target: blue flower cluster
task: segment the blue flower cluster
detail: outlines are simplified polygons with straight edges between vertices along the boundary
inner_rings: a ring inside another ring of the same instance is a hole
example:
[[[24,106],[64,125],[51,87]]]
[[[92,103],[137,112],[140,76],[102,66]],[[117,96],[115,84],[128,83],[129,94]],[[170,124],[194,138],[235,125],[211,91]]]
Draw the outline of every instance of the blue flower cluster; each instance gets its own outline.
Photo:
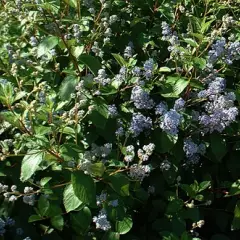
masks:
[[[133,134],[134,137],[136,137],[142,132],[145,130],[147,130],[151,129],[152,125],[152,121],[150,117],[146,117],[140,113],[133,113],[132,119],[131,121],[130,130]]]
[[[223,36],[222,38],[218,40],[213,44],[211,49],[208,54],[209,58],[208,59],[208,64],[206,64],[210,67],[219,60],[223,60],[226,64],[230,65],[232,64],[234,60],[236,60],[240,59],[240,43],[239,41],[231,42],[227,43],[225,38]]]
[[[204,155],[206,151],[206,148],[204,144],[197,145],[197,144],[193,142],[191,138],[185,139],[183,149],[187,157],[191,164],[196,164],[198,163],[200,158],[199,154],[202,155]]]
[[[95,82],[96,82],[104,86],[110,83],[111,79],[107,77],[107,75],[105,71],[105,69],[101,69],[99,70],[98,71],[98,76],[94,78]]]
[[[235,121],[238,114],[238,109],[234,105],[235,98],[235,94],[232,92],[227,93],[223,93],[225,89],[225,79],[221,78],[216,78],[216,80],[208,84],[208,89],[203,91],[199,92],[198,97],[202,98],[206,98],[209,100],[204,105],[205,111],[199,117],[199,122],[203,127],[203,134],[208,132],[212,133],[214,131],[222,132],[225,128]]]
[[[111,225],[109,221],[107,219],[107,214],[105,210],[103,209],[101,209],[101,210],[98,215],[98,216],[93,217],[93,221],[96,225],[96,228],[99,229],[106,231],[109,231],[107,230],[111,229]]]
[[[131,100],[133,101],[136,108],[139,109],[150,109],[154,107],[154,101],[151,99],[150,98],[149,94],[143,90],[140,86],[135,86],[132,90],[131,96]]]
[[[144,68],[144,75],[148,81],[152,76],[154,68],[154,62],[152,58],[151,58],[146,61],[145,62],[143,66]]]
[[[162,130],[169,134],[174,135],[176,135],[178,132],[178,126],[180,125],[182,117],[176,110],[172,109],[169,110],[171,111],[166,112],[163,116],[161,120],[160,126]]]

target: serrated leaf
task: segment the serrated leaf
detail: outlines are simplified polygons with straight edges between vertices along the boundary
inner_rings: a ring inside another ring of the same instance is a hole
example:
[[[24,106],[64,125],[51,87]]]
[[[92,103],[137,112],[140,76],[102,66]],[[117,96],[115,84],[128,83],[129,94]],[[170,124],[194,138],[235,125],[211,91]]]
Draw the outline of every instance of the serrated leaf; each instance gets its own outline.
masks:
[[[75,196],[74,190],[72,184],[69,184],[69,185],[65,187],[63,195],[63,200],[64,206],[66,210],[66,212],[69,212],[74,210],[78,208],[82,203],[76,195]]]
[[[96,189],[95,184],[91,176],[89,175],[84,174],[82,171],[79,171],[72,173],[71,177],[73,189],[75,194],[78,198],[81,201],[85,204],[95,206],[96,204]]]
[[[34,173],[35,173],[38,168],[40,164],[43,160],[44,153],[42,151],[36,150],[31,150],[27,152],[27,153],[24,157],[22,161],[21,170],[21,174],[20,179],[23,183],[24,182],[31,178]]]
[[[53,49],[57,44],[58,46],[59,40],[59,38],[55,36],[51,36],[46,38],[39,44],[37,52],[37,56],[40,57],[44,55],[49,52],[49,50]]]
[[[196,41],[194,39],[190,38],[186,38],[182,40],[185,40],[183,41],[189,44],[190,46],[194,47],[198,47],[198,45]]]
[[[71,76],[67,76],[62,82],[59,89],[59,95],[62,101],[70,101],[71,99],[71,94],[75,92],[75,88],[78,82],[78,79],[76,77],[69,75]]]

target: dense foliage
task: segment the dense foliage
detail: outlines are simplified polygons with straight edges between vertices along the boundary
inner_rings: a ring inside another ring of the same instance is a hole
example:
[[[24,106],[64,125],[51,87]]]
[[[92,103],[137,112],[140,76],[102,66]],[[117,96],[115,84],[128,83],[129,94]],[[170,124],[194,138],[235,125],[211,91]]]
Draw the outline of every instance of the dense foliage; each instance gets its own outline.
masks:
[[[240,238],[240,140],[239,125],[240,77],[240,1],[189,0],[54,0],[1,0],[0,13],[0,160],[0,239],[19,239],[68,239],[139,240],[146,239],[185,240],[196,239],[226,240]]]

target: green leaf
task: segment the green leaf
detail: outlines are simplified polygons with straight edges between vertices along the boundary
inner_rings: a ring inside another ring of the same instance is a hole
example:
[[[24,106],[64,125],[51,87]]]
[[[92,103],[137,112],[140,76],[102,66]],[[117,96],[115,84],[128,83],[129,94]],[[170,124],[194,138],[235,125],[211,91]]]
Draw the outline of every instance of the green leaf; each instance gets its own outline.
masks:
[[[77,58],[82,54],[84,50],[84,46],[83,45],[81,46],[73,47],[72,50],[72,55],[76,58]]]
[[[37,52],[37,56],[40,57],[49,52],[49,50],[53,49],[57,44],[58,46],[59,40],[59,38],[55,36],[51,36],[46,38],[39,44]]]
[[[42,187],[46,185],[52,178],[53,177],[45,177],[41,179],[40,184]]]
[[[22,126],[19,121],[20,117],[20,115],[16,113],[15,114],[9,111],[3,111],[1,112],[0,113],[0,117],[4,120],[8,122],[12,125],[18,128],[21,128]]]
[[[69,75],[69,76],[66,77],[62,82],[59,89],[59,97],[60,97],[62,101],[70,101],[71,99],[71,94],[75,92],[75,88],[78,82],[78,81],[77,77]]]
[[[189,44],[190,46],[194,47],[198,47],[198,45],[196,41],[194,39],[190,38],[186,38],[182,40],[185,40],[183,41]]]
[[[76,196],[74,192],[73,186],[74,185],[70,184],[69,185],[65,187],[63,195],[63,200],[64,206],[65,208],[67,213],[74,210],[78,208],[82,203],[77,196]]]
[[[28,220],[29,223],[38,221],[42,220],[42,217],[38,215],[31,215]]]
[[[81,200],[84,204],[96,206],[96,191],[95,184],[91,176],[85,174],[81,171],[77,171],[77,172],[72,173],[71,177],[73,188],[75,195],[79,198],[80,202]]]
[[[108,108],[106,104],[102,104],[98,105],[92,105],[93,109],[91,113],[89,115],[90,120],[92,121],[95,126],[99,128],[104,129],[108,118],[109,116]]]
[[[26,96],[27,93],[24,91],[20,91],[19,93],[18,91],[14,98],[14,102],[17,101]]]
[[[227,151],[226,143],[225,139],[218,134],[214,133],[210,135],[210,137],[211,145],[210,143],[212,153],[213,153],[217,160],[220,162],[225,155],[226,155]]]
[[[77,8],[78,4],[77,6],[77,1],[79,0],[65,0],[63,1],[72,7],[75,8]]]
[[[14,101],[14,91],[12,83],[8,82],[4,83],[0,83],[0,103],[1,101],[3,105],[7,106],[12,105],[12,104]]]
[[[162,73],[163,71],[163,73],[167,72],[171,72],[171,69],[167,67],[160,67],[159,72]]]
[[[108,178],[109,184],[116,192],[122,196],[129,196],[129,182],[128,178],[124,175],[120,173],[113,175],[109,177]]]
[[[64,220],[62,216],[60,215],[59,215],[52,217],[50,220],[50,221],[53,227],[61,231],[63,228],[64,224]]]
[[[160,152],[161,153],[165,153],[171,150],[177,142],[178,138],[178,136],[176,135],[170,135],[164,132],[159,129],[155,129],[153,135],[154,144],[156,145],[156,151]]]
[[[47,216],[48,211],[50,207],[50,204],[46,197],[43,195],[41,195],[38,201],[38,209],[39,213],[42,217]]]
[[[183,200],[179,199],[174,199],[173,201],[169,202],[168,206],[167,207],[166,213],[175,213],[179,211],[183,208],[184,204]]]
[[[122,235],[123,234],[124,234],[128,233],[131,229],[133,225],[132,218],[130,217],[126,217],[121,221],[116,221],[116,223],[115,228],[118,233]]]
[[[227,196],[232,196],[240,194],[240,180],[238,180],[232,184],[229,192]]]
[[[112,53],[113,56],[120,66],[127,66],[127,63],[121,55]]]
[[[79,61],[85,64],[89,69],[96,77],[97,74],[99,69],[102,67],[100,63],[97,58],[90,55],[84,54],[83,54],[79,57]]]
[[[102,240],[120,240],[120,234],[116,232],[113,232],[109,231],[111,232],[106,232],[103,237]]]
[[[76,213],[71,213],[70,216],[71,226],[77,234],[82,235],[84,235],[88,230],[92,221],[92,217],[90,209],[87,207],[85,207]]]
[[[92,164],[89,166],[89,173],[90,171],[92,175],[100,177],[103,176],[104,173],[106,169],[105,165],[101,162],[96,163]]]
[[[42,151],[36,150],[31,150],[27,152],[27,153],[24,157],[22,161],[21,170],[21,174],[20,179],[23,183],[24,182],[31,178],[32,176],[37,170],[40,164],[43,160],[44,153]]]
[[[72,143],[65,143],[67,144],[62,144],[60,148],[60,153],[62,157],[63,157],[65,161],[69,161],[75,158],[78,158],[79,157],[79,153],[83,152],[84,149],[80,146]]]
[[[210,186],[211,186],[211,181],[204,181],[199,184],[199,188],[198,192],[200,192],[206,189]]]

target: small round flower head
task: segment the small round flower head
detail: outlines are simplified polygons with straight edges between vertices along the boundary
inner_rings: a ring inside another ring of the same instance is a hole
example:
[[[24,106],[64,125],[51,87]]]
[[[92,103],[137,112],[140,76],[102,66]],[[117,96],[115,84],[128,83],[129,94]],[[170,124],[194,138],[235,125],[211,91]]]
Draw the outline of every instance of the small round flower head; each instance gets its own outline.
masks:
[[[99,212],[98,216],[93,217],[93,221],[96,225],[96,228],[99,229],[106,231],[110,230],[111,229],[111,225],[109,221],[107,219],[107,215],[105,210],[103,209]]]
[[[114,117],[118,116],[118,112],[115,104],[110,105],[108,106],[108,110],[110,117],[114,118]]]
[[[162,171],[168,171],[171,167],[171,162],[167,161],[169,160],[165,160],[161,163],[160,168]]]
[[[97,205],[99,206],[105,202],[107,198],[107,193],[102,192],[99,196],[96,196],[97,201]]]
[[[128,59],[132,57],[133,55],[133,51],[134,53],[133,48],[133,44],[130,42],[128,45],[128,47],[127,45],[124,51],[124,58]]]
[[[184,142],[184,144],[183,149],[186,154],[187,157],[191,157],[195,154],[198,153],[198,145],[194,143],[191,139],[186,139]]]
[[[15,220],[9,217],[8,216],[5,222],[5,223],[8,227],[9,225],[10,227],[15,225]]]
[[[148,156],[151,156],[155,148],[155,144],[151,143],[147,145],[144,145],[143,147],[144,152],[145,151]]]
[[[150,79],[152,76],[154,68],[154,62],[152,58],[148,59],[150,60],[145,61],[144,66],[143,66],[145,71],[144,72],[144,76],[147,78],[145,79]]]
[[[11,195],[8,200],[10,202],[15,202],[17,199],[18,198],[14,195]]]
[[[32,36],[30,38],[30,42],[29,42],[32,47],[36,47],[38,45],[38,41],[37,41],[36,37]]]
[[[167,133],[172,135],[176,135],[178,132],[178,126],[180,125],[181,119],[182,118],[180,114],[179,113],[172,109],[170,111],[166,112],[163,116],[163,118],[160,125],[161,129]]]
[[[204,155],[206,152],[206,148],[205,144],[201,143],[198,147],[198,151],[197,151],[200,155]]]
[[[132,178],[141,182],[142,182],[145,177],[149,176],[151,170],[149,166],[147,165],[143,165],[133,164],[130,168],[128,175]]]
[[[34,206],[35,200],[35,195],[34,194],[27,196],[28,195],[23,196],[23,202],[31,206]]]
[[[109,78],[107,78],[107,73],[106,75],[105,69],[102,69],[98,70],[98,76],[94,78],[95,82],[96,82],[104,86],[110,83],[111,79]]]
[[[158,115],[162,115],[166,113],[168,109],[167,103],[165,102],[160,102],[155,108],[155,114]]]
[[[25,194],[33,192],[33,188],[31,187],[26,187],[25,186],[24,191]]]
[[[167,40],[172,35],[172,31],[169,25],[164,21],[161,23],[162,29],[162,36],[163,34],[162,40]]]
[[[185,101],[181,98],[180,98],[176,100],[174,104],[174,110],[178,111],[183,109],[185,105]]]
[[[138,77],[141,76],[141,69],[139,67],[135,67],[132,69],[132,73],[133,75]]]
[[[109,205],[113,207],[117,207],[119,205],[118,200],[118,199],[110,201],[109,200]]]
[[[131,100],[133,101],[136,108],[139,109],[150,109],[154,107],[154,101],[151,99],[150,98],[149,94],[143,90],[140,86],[135,86],[132,90],[131,96]]]

